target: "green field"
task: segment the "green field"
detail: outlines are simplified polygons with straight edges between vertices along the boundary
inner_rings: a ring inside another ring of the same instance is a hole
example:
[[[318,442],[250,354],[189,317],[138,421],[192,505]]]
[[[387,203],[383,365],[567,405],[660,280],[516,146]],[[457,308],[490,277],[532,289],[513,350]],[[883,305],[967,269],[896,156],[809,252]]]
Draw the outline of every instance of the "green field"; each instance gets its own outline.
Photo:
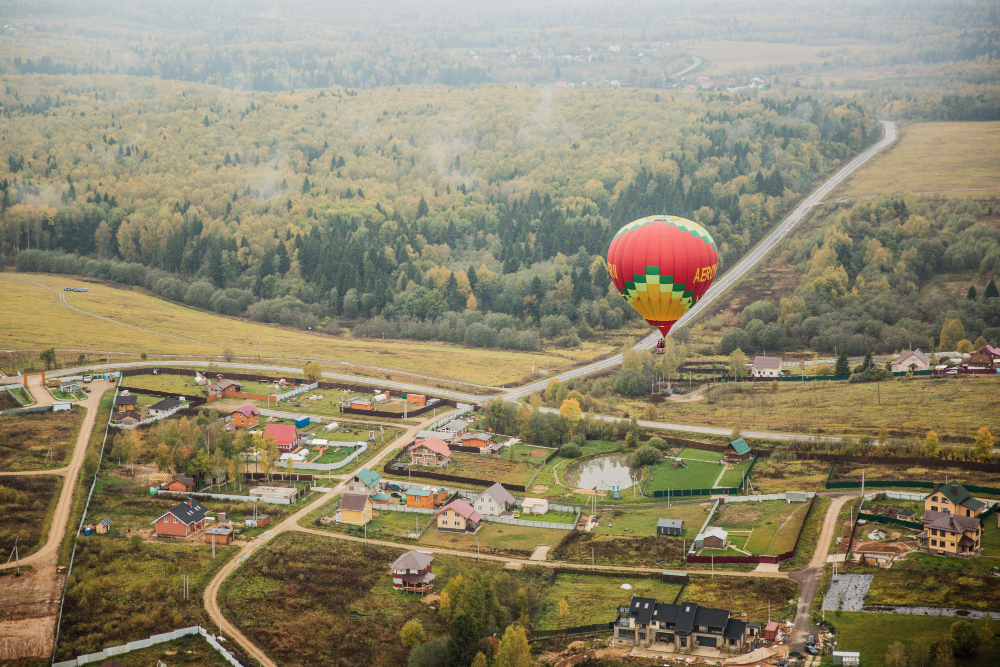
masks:
[[[728,530],[752,530],[743,548],[753,554],[776,555],[792,550],[808,509],[809,503],[787,503],[783,501],[768,501],[764,502],[726,503],[713,518],[711,525],[721,527]],[[730,539],[737,547],[743,536],[730,535]]]
[[[665,583],[653,578],[642,578],[626,574],[614,577],[569,573],[559,573],[552,585],[543,589],[540,601],[540,612],[536,619],[536,630],[551,630],[607,622],[615,620],[618,605],[627,605],[632,595],[654,598],[665,603],[672,603],[681,589],[681,585]],[[558,611],[559,601],[567,600],[569,609],[567,614],[561,616]],[[631,589],[620,588],[624,584],[631,585]]]
[[[686,458],[684,453],[691,450],[684,450],[680,455],[686,467],[674,467],[670,460],[664,460],[657,463],[650,476],[649,480],[644,489],[645,493],[650,494],[654,491],[661,491],[685,489],[707,489],[715,487],[715,482],[724,469],[716,462],[709,462],[694,458]],[[699,451],[698,455],[703,455],[708,453]]]
[[[525,557],[539,545],[548,545],[554,547],[571,531],[546,528],[531,528],[495,523],[483,522],[482,528],[475,534],[457,534],[437,530],[435,526],[428,528],[418,542],[423,546],[435,546],[465,550],[475,552],[478,543],[482,553],[494,553],[519,557]],[[551,551],[547,559],[552,559]]]
[[[300,525],[314,529],[360,537],[365,535],[369,538],[408,543],[416,543],[410,534],[418,533],[434,521],[434,515],[375,509],[371,520],[366,527],[347,524],[335,524],[325,525],[318,523],[321,517],[334,515],[336,508],[340,505],[338,501],[313,511],[299,521]],[[435,530],[432,526],[429,530]]]
[[[82,391],[76,392],[65,392],[59,389],[53,388],[49,388],[49,392],[56,400],[63,401],[74,401],[85,400],[88,395]]]
[[[29,407],[35,403],[34,397],[23,387],[13,387],[9,390],[21,400],[24,407]],[[16,408],[17,406],[12,406]]]
[[[772,578],[728,577],[717,573],[713,576],[708,574],[689,575],[689,580],[681,599],[716,608],[727,609],[737,618],[743,613],[747,613],[747,621],[764,623],[768,620],[781,621],[794,617],[796,604],[800,588],[798,583],[792,579]]]
[[[838,650],[861,652],[865,666],[883,667],[887,646],[896,641],[903,643],[909,654],[919,637],[926,645],[949,637],[951,626],[960,619],[953,617],[923,616],[854,612],[843,612],[838,617],[827,614],[827,620],[832,622],[839,632]],[[977,656],[961,659],[954,663],[961,667],[994,667],[1000,659],[1000,643],[995,643],[993,649],[980,652]],[[933,659],[922,664],[933,665]]]
[[[659,519],[679,519],[685,522],[681,537],[693,539],[703,523],[711,506],[711,503],[689,504],[651,509],[632,509],[626,508],[606,510],[601,514],[598,526],[590,531],[595,534],[627,537],[656,535],[656,526]]]

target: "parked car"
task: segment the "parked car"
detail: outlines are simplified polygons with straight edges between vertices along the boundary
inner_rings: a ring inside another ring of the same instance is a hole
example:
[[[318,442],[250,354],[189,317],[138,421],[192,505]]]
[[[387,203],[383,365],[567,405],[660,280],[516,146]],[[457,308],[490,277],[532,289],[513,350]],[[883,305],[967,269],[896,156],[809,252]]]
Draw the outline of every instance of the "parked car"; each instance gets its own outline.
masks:
[[[958,369],[953,368],[946,371],[947,376],[948,375],[957,375],[958,373]]]
[[[813,646],[815,643],[815,639],[814,635],[809,634],[807,638],[806,645],[809,646]]]
[[[91,389],[88,387],[83,387],[82,390],[87,393],[91,393]]]
[[[806,645],[805,650],[805,651],[811,655],[818,655],[819,653],[818,649],[815,646],[811,645]]]

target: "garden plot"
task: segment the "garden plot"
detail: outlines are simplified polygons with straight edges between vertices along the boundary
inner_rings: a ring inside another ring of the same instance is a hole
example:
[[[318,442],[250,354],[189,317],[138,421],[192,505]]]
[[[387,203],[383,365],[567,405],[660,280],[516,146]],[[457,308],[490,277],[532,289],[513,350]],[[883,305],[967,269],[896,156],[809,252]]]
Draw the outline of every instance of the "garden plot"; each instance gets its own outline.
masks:
[[[862,611],[865,599],[875,575],[870,574],[838,574],[836,579],[831,581],[827,592],[823,599],[822,610],[827,611]]]
[[[764,502],[726,503],[713,518],[711,525],[734,531],[751,531],[745,542],[744,550],[759,555],[777,555],[794,549],[796,539],[809,507],[809,503],[787,503],[783,501],[768,501]],[[735,535],[730,535],[730,541],[736,542]]]
[[[511,484],[524,485],[534,477],[543,459],[539,459],[539,464],[533,466],[526,463],[515,462],[484,455],[459,452],[453,452],[450,457],[450,463],[446,468],[421,466],[412,466],[413,471],[423,471]]]
[[[597,526],[592,529],[591,533],[623,537],[655,536],[657,523],[660,519],[684,520],[684,527],[681,536],[675,537],[662,536],[662,539],[677,539],[681,537],[693,540],[704,521],[711,506],[710,503],[679,505],[649,509],[634,509],[626,508],[605,510],[601,515]]]

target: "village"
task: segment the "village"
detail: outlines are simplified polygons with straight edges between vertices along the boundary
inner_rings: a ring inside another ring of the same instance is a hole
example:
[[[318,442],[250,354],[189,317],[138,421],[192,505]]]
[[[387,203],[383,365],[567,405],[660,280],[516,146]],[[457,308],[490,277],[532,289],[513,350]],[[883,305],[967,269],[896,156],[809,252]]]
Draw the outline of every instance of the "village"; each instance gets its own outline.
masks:
[[[888,457],[814,454],[736,433],[731,438],[677,437],[629,430],[626,437],[657,453],[651,460],[637,461],[620,441],[582,438],[556,449],[528,443],[490,428],[490,409],[421,394],[373,388],[324,386],[307,378],[264,378],[207,370],[182,373],[159,367],[83,376],[50,391],[48,411],[6,415],[0,425],[80,415],[76,402],[100,400],[109,426],[98,487],[82,519],[77,548],[86,553],[151,550],[186,558],[200,574],[183,574],[182,589],[207,590],[218,568],[259,561],[258,547],[275,535],[282,550],[324,539],[350,559],[371,549],[385,556],[384,570],[362,572],[400,597],[392,603],[402,609],[439,609],[468,567],[509,572],[530,592],[524,624],[533,646],[555,661],[582,650],[729,665],[815,664],[825,656],[839,664],[863,664],[862,652],[838,649],[838,631],[825,617],[912,612],[912,583],[930,577],[943,583],[919,608],[930,614],[990,619],[1000,575],[990,559],[1000,555],[1000,527],[991,521],[1000,501],[1000,470],[959,460],[924,469]],[[227,610],[222,630],[240,638],[240,595],[227,581],[216,593]],[[75,592],[67,598],[68,641],[82,643],[89,624]],[[768,379],[781,370],[780,361],[757,357],[751,371]],[[187,592],[172,613],[196,621],[200,612]],[[22,389],[33,396],[52,380],[24,377]],[[944,584],[955,575],[983,582],[973,590]],[[900,359],[907,373],[923,372],[920,355]],[[197,440],[213,453],[202,457],[183,454]],[[32,562],[32,546],[21,543],[14,560]]]

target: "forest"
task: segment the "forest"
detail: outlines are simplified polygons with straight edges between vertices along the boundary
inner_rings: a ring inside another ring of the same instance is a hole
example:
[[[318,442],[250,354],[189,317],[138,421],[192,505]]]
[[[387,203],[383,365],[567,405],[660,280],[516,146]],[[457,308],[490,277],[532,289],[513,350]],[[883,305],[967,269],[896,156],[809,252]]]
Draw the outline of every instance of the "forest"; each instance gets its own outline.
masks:
[[[733,326],[725,330],[717,352],[727,355],[737,348],[747,353],[804,348],[824,353],[843,352],[852,355],[898,352],[901,348],[966,352],[1000,338],[1000,297],[993,278],[1000,275],[1000,232],[996,227],[997,206],[994,199],[987,202],[955,197],[939,200],[913,196],[880,197],[849,203],[829,202],[810,229],[796,234],[782,254],[779,262],[793,269],[797,286],[786,298],[757,300],[745,306]],[[721,315],[707,326],[719,329],[725,325]]]
[[[101,90],[79,91],[72,77],[31,76],[6,99],[35,100],[13,112],[3,141],[9,150],[0,221],[3,254],[18,270],[78,274],[142,287],[164,298],[227,315],[335,332],[345,323],[361,335],[453,340],[471,345],[534,349],[542,335],[572,346],[592,328],[614,328],[633,315],[612,292],[602,256],[615,230],[632,219],[666,210],[697,220],[713,232],[724,265],[741,256],[811,183],[875,140],[880,132],[869,108],[857,102],[803,97],[750,99],[722,94],[702,97],[638,90],[551,91],[484,86],[471,90],[428,88],[327,93],[249,94],[239,101],[186,84],[149,82],[141,96],[114,97],[115,77],[105,77]]]

